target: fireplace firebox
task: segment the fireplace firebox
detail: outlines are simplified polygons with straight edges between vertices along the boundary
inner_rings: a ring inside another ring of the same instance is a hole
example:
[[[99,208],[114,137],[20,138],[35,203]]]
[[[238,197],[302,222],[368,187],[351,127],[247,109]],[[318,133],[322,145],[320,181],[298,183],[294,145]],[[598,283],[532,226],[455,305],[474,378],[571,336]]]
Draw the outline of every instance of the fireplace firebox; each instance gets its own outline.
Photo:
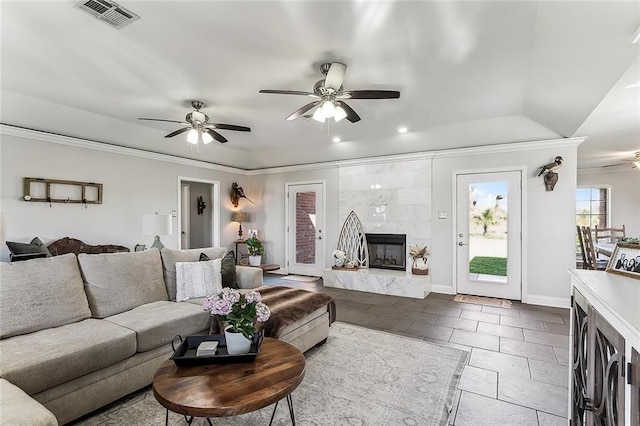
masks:
[[[404,271],[406,268],[406,234],[373,234],[367,233],[366,236],[368,248],[369,260],[369,268],[396,270],[400,270]]]

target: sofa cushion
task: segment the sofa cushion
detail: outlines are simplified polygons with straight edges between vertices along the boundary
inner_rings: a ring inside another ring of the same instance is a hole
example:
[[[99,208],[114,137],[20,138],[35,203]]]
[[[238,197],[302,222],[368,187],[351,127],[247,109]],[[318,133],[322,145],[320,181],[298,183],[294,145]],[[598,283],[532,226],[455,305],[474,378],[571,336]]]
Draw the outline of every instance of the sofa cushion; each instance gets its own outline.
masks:
[[[63,256],[29,260],[15,263],[0,262],[0,334],[1,339],[76,322],[90,317],[91,313],[83,285],[75,255],[69,254]]]
[[[162,265],[158,249],[148,249],[150,250],[139,252],[100,254],[78,254],[78,260],[84,279],[86,292],[93,317],[98,318],[103,318],[124,312],[147,303],[168,299],[163,278]]]
[[[22,389],[29,394],[34,394],[73,379],[112,365],[133,355],[136,351],[136,337],[133,331],[106,321],[89,318],[80,322],[43,330],[6,339],[0,341],[0,375]]]
[[[176,273],[175,262],[197,262],[199,259],[202,252],[212,260],[222,258],[225,254],[227,249],[223,247],[211,248],[204,248],[184,250],[169,249],[165,247],[161,252],[163,267],[164,277],[169,300],[176,300]]]
[[[176,262],[176,283],[177,287],[176,292],[176,298],[179,302],[190,298],[199,297],[203,297],[208,295],[217,294],[222,291],[221,259],[214,259],[216,260],[193,262]]]
[[[160,301],[140,306],[126,312],[106,318],[106,321],[125,327],[136,332],[137,344],[137,352],[144,352],[169,343],[177,334],[186,335],[197,333],[209,329],[210,313],[203,310],[202,306],[186,303]]]
[[[46,408],[28,395],[21,389],[4,379],[0,379],[0,422],[2,425],[23,426],[57,426],[58,422],[55,416]]]

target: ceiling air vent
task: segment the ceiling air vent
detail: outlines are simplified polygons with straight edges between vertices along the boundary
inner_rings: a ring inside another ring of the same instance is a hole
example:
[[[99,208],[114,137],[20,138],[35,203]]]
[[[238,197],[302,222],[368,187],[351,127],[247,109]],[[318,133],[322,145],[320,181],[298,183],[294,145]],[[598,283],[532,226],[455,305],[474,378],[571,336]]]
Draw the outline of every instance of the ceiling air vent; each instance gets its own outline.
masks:
[[[117,29],[120,29],[134,21],[135,21],[141,18],[139,16],[122,7],[114,2],[110,2],[105,0],[82,0],[77,2],[72,5],[76,8]]]

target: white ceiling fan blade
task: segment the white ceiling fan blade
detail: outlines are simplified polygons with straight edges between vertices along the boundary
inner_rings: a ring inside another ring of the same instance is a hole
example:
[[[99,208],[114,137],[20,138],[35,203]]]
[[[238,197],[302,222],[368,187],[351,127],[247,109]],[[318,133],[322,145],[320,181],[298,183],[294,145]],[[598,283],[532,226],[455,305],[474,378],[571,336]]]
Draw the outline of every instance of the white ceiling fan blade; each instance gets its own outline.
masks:
[[[338,62],[331,63],[331,65],[325,79],[325,88],[332,89],[337,92],[341,87],[343,83],[346,71],[346,65]]]

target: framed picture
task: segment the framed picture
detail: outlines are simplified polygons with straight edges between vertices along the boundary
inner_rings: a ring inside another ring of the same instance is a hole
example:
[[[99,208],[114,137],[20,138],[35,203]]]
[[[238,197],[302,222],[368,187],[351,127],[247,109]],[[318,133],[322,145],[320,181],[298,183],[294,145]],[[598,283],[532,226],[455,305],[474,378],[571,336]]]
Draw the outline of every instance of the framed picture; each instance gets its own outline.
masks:
[[[253,237],[258,238],[258,230],[256,229],[249,229],[248,232],[248,238],[249,238]]]
[[[615,273],[624,275],[639,279],[640,279],[640,245],[636,244],[632,244],[618,243],[613,250],[611,257],[606,269],[607,272]]]

